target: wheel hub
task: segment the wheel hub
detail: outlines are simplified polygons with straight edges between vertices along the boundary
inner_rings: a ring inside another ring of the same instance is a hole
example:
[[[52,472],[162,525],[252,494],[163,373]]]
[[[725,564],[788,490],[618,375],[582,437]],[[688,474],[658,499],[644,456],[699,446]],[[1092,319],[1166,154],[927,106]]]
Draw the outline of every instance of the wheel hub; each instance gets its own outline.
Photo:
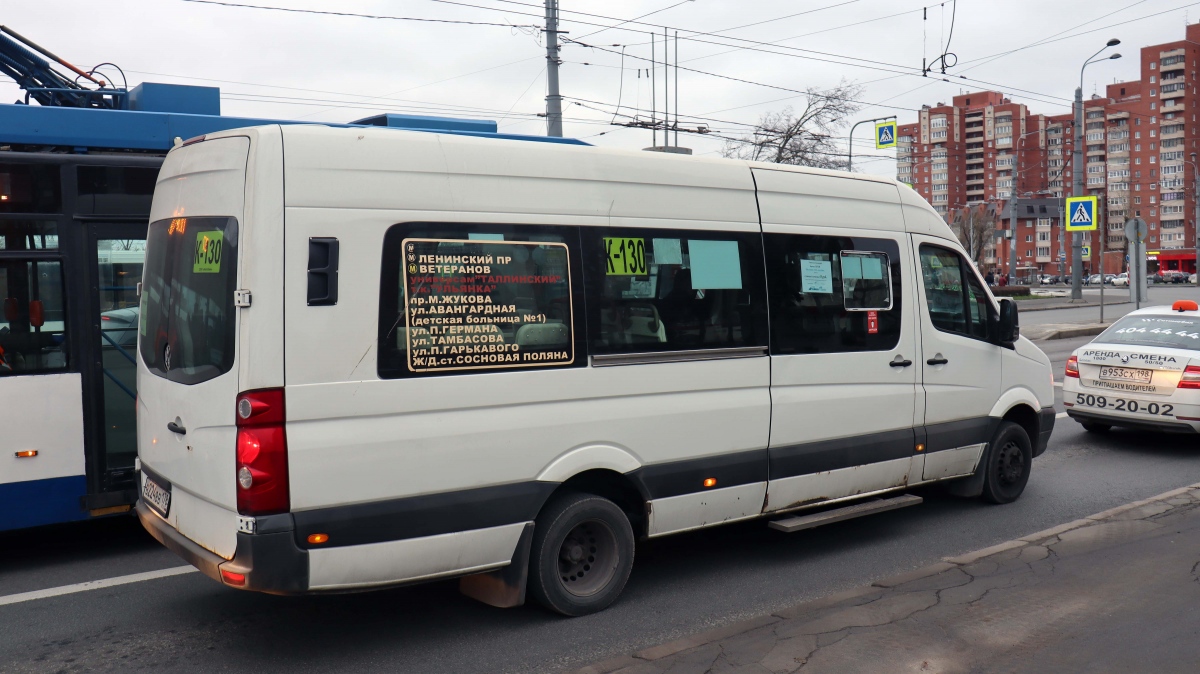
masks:
[[[997,476],[1002,484],[1011,485],[1019,481],[1024,471],[1024,454],[1016,443],[1011,442],[1005,444],[999,451],[997,466]]]
[[[606,523],[598,520],[589,520],[579,524],[570,531],[561,544],[558,557],[559,576],[564,588],[575,596],[587,596],[602,590],[615,575],[619,559],[616,536]]]

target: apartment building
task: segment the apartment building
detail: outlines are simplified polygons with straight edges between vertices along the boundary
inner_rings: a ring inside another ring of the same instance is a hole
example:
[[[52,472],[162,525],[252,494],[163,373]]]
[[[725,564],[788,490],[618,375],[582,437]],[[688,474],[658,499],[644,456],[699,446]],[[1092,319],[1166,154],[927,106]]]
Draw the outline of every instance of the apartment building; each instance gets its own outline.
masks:
[[[1150,268],[1196,270],[1195,185],[1199,134],[1197,130],[1197,73],[1200,56],[1200,24],[1191,24],[1183,39],[1140,49],[1140,80],[1107,84],[1103,95],[1092,94],[1084,100],[1083,156],[1085,193],[1100,198],[1101,228],[1084,236],[1090,254],[1083,259],[1086,271],[1100,271],[1102,253],[1107,273],[1125,269],[1125,221],[1136,216],[1148,222]],[[998,230],[1007,231],[1014,216],[1018,219],[1016,268],[1033,267],[1050,274],[1070,267],[1073,253],[1069,237],[1062,232],[1061,199],[1073,193],[1074,118],[1070,112],[1056,115],[1035,114],[993,90],[957,95],[949,103],[922,107],[916,122],[898,125],[898,179],[910,184],[952,223],[967,207],[989,204]],[[999,238],[981,263],[1009,270],[1009,240]]]

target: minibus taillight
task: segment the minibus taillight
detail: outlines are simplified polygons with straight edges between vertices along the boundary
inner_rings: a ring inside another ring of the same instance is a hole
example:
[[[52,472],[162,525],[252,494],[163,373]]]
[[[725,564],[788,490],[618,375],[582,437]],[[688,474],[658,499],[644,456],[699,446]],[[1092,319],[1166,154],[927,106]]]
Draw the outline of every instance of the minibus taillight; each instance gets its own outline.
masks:
[[[284,392],[282,388],[243,392],[237,398],[235,408],[237,432],[236,465],[235,472],[238,512],[243,515],[263,515],[288,512],[290,504],[285,417]]]
[[[1177,388],[1182,389],[1200,389],[1200,366],[1191,365],[1186,367]]]
[[[1078,358],[1074,355],[1069,357],[1066,363],[1065,372],[1065,377],[1079,378],[1080,376],[1078,366]]]

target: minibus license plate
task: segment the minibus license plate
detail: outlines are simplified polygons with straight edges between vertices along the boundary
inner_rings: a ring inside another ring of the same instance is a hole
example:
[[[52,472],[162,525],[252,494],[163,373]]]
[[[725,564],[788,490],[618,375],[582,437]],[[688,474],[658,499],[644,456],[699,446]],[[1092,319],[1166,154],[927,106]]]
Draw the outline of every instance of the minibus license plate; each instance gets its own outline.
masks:
[[[1145,383],[1150,383],[1152,376],[1152,370],[1148,369],[1140,369],[1116,367],[1102,367],[1099,375],[1101,379]]]
[[[147,475],[144,480],[143,491],[142,496],[144,501],[164,518],[168,517],[171,497],[171,493],[169,489],[163,487]]]

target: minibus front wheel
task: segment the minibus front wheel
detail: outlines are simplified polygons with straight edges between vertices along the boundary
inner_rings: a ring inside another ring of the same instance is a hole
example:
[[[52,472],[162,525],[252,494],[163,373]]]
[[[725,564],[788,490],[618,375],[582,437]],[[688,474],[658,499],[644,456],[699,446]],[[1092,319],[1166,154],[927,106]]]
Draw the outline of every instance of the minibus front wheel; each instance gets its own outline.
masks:
[[[982,497],[985,501],[996,504],[1005,504],[1017,500],[1023,492],[1028,481],[1032,465],[1032,447],[1027,432],[1019,425],[1009,421],[1001,421],[994,437],[985,453],[983,468],[985,472]]]
[[[564,493],[551,500],[537,517],[531,553],[528,589],[536,600],[548,609],[569,616],[580,616],[602,610],[614,602],[623,589],[629,577],[633,562],[635,541],[632,526],[621,508],[608,499],[585,493]]]

